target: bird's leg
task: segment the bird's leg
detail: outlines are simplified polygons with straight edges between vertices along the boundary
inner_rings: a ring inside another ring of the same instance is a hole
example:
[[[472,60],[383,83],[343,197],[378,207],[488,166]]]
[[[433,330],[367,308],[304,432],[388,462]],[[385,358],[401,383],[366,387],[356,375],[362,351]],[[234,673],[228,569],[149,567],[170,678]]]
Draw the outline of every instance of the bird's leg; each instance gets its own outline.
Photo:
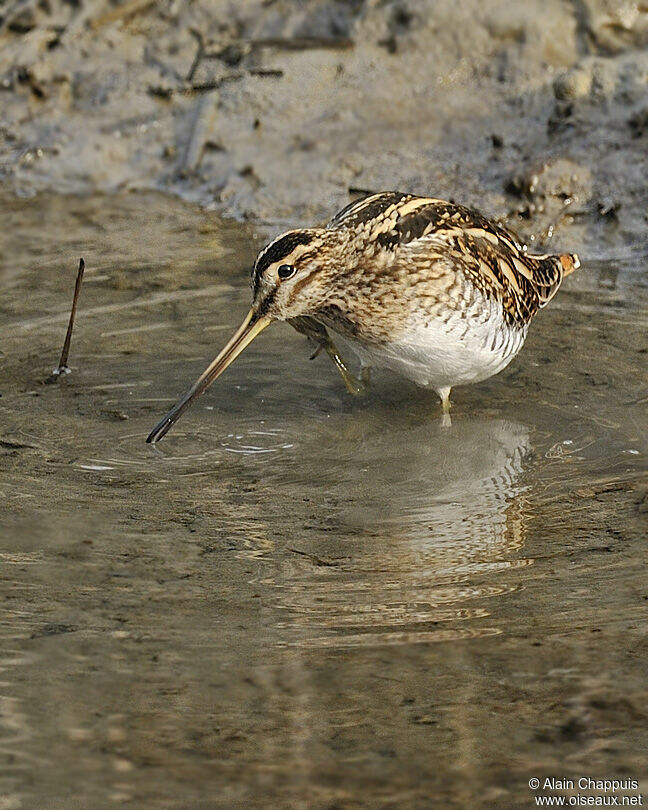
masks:
[[[334,363],[340,374],[349,393],[355,396],[360,396],[366,394],[369,384],[369,378],[368,369],[363,369],[360,380],[352,374],[329,335],[326,327],[311,317],[303,316],[288,321],[297,331],[307,336],[317,347],[311,358],[312,360],[324,349]]]
[[[335,345],[329,338],[327,344],[323,347],[336,366],[342,378],[349,393],[355,396],[362,396],[367,393],[369,385],[369,376],[366,369],[362,370],[360,379],[356,378],[349,370],[346,364],[340,355]]]
[[[452,423],[450,415],[451,402],[450,401],[450,395],[451,387],[445,387],[436,390],[441,400],[442,408],[442,412],[441,425],[444,427],[450,427]]]

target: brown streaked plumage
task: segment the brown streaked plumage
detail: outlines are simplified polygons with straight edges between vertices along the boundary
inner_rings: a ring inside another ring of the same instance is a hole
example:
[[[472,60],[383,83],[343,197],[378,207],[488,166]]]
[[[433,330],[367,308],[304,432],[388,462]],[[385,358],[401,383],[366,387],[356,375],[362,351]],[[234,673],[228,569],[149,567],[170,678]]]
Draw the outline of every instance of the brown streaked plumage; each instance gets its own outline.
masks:
[[[531,318],[554,297],[564,278],[580,266],[576,254],[529,255],[510,232],[470,208],[437,199],[387,191],[369,196],[344,208],[324,228],[298,229],[280,235],[259,253],[252,272],[253,305],[240,329],[187,393],[153,430],[146,441],[153,442],[164,436],[181,414],[262,330],[274,320],[287,321],[331,356],[351,393],[364,391],[368,379],[354,380],[327,332],[331,328],[358,354],[364,372],[372,366],[387,367],[423,386],[435,388],[442,401],[444,414],[448,412],[451,386],[483,380],[502,370],[523,346]]]

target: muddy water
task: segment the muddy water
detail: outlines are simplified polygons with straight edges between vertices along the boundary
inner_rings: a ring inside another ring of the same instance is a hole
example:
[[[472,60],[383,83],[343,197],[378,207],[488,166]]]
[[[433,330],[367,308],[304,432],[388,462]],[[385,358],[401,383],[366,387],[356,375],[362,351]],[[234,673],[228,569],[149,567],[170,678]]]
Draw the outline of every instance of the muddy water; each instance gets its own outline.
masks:
[[[325,357],[310,361],[304,339],[283,325],[268,330],[156,448],[143,443],[147,432],[224,342],[248,307],[247,269],[259,242],[252,232],[161,196],[79,199],[42,198],[2,203],[0,429],[1,513],[0,808],[325,808],[532,807],[531,777],[646,777],[646,606],[648,289],[640,261],[588,262],[539,317],[524,351],[506,372],[482,385],[456,392],[452,428],[440,428],[436,399],[388,375],[378,375],[369,397],[350,400]],[[55,385],[41,384],[58,360],[79,255],[88,264],[70,362],[75,371]]]

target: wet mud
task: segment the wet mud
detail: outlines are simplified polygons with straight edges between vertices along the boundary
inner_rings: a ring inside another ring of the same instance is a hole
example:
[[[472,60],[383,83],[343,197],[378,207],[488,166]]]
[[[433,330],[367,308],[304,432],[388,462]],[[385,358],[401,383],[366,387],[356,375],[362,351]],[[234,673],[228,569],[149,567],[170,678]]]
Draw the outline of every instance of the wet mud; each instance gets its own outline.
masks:
[[[229,337],[249,305],[247,274],[260,239],[253,229],[160,194],[73,197],[41,194],[30,200],[1,200],[0,301],[0,540],[1,578],[0,790],[3,808],[205,808],[530,807],[529,777],[634,777],[646,785],[646,509],[648,296],[643,256],[585,262],[536,321],[523,351],[505,372],[481,385],[456,390],[452,428],[440,427],[437,398],[387,374],[377,375],[367,398],[350,399],[326,356],[310,361],[307,340],[282,324],[266,330],[157,447],[144,444],[150,428]],[[73,370],[55,385],[42,384],[58,361],[80,255],[87,263],[69,362]]]
[[[160,188],[212,206],[229,215],[267,225],[306,225],[327,218],[358,191],[400,189],[472,204],[518,228],[527,239],[541,242],[553,235],[563,249],[586,251],[596,258],[646,254],[648,14],[644,3],[605,0],[440,3],[436,1],[337,2],[333,0],[169,3],[129,2],[117,6],[100,0],[35,2],[20,0],[0,9],[0,179],[20,195],[44,190],[69,193]]]

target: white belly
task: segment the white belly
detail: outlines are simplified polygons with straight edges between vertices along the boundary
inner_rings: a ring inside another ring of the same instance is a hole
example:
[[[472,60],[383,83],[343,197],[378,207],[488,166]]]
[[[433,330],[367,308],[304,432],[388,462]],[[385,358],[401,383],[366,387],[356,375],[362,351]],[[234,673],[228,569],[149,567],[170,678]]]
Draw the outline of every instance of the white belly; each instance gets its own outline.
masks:
[[[500,304],[492,300],[487,313],[482,306],[477,316],[453,317],[446,323],[434,318],[423,322],[403,333],[394,341],[384,344],[373,344],[342,338],[357,355],[364,367],[387,368],[411,380],[421,387],[431,387],[437,390],[487,379],[504,369],[520,350],[526,337],[527,328],[510,327],[502,317]]]

